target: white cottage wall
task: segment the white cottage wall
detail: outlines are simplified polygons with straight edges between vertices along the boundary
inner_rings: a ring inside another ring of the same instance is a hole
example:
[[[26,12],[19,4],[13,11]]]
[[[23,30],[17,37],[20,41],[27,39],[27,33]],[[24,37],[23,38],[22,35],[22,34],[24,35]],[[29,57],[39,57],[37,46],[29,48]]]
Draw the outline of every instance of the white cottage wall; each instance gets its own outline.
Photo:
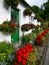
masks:
[[[7,10],[4,6],[4,0],[0,0],[0,24],[1,24],[6,20],[8,19],[9,21],[11,18],[11,8],[10,8]],[[11,42],[11,36],[9,35],[3,35],[0,31],[0,42],[5,40]]]
[[[19,16],[20,20],[19,18],[20,29],[19,31],[20,33],[19,32],[21,38],[22,35],[21,26],[24,24],[29,23],[29,17],[28,16],[24,16],[23,13],[23,11],[27,8],[25,6],[20,3],[19,2],[18,8],[20,9]],[[24,33],[25,35],[31,32],[31,30],[29,31]]]
[[[11,8],[10,8],[7,10],[4,6],[4,0],[0,0],[0,24],[2,24],[5,20],[9,19],[7,20],[11,20]],[[23,11],[24,11],[26,7],[23,5],[21,4],[23,3],[19,3],[18,7],[16,8],[20,9],[19,14],[19,21],[20,27],[19,32],[19,36],[22,36],[21,26],[24,24],[31,22],[29,21],[29,17],[28,16],[24,17],[23,15]],[[3,35],[0,31],[0,41],[4,41],[5,40],[11,42],[11,36],[9,35]],[[29,32],[25,32],[25,35],[31,32],[32,30],[27,31]],[[35,21],[34,22],[36,25]]]

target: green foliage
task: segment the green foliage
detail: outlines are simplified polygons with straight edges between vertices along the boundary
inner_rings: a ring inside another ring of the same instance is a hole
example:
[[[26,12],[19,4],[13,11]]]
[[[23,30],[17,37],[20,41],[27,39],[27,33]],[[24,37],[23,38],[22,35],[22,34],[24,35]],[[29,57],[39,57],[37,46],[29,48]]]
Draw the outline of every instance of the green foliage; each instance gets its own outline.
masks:
[[[47,22],[43,22],[41,25],[44,30],[49,28],[48,27],[49,22],[45,21]]]
[[[39,20],[38,21],[39,23],[39,21],[43,22],[43,20],[37,13],[34,18],[35,19]]]
[[[45,20],[48,21],[49,21],[49,12],[47,15],[46,13]]]
[[[40,8],[37,6],[36,5],[32,6],[32,8],[33,12],[37,14],[38,13],[40,12]]]
[[[36,7],[36,5],[32,6],[32,9],[35,14],[35,17],[33,17],[42,23],[45,22],[49,22],[49,1],[45,3],[43,3],[43,6],[42,4],[40,9],[37,5]]]
[[[36,35],[36,34],[31,33],[29,34],[28,34],[24,36],[23,35],[21,39],[23,43],[29,43],[29,41],[33,41],[32,42],[35,41]],[[34,42],[34,43],[35,43],[36,42]]]
[[[35,25],[35,29],[32,29],[32,33],[36,34],[36,36],[42,32],[43,30],[41,26],[37,25],[36,27]]]
[[[16,8],[19,2],[19,0],[11,0],[11,6],[15,8]]]
[[[44,43],[45,43],[47,39],[46,38],[44,35],[41,40],[43,44]]]
[[[28,57],[27,65],[31,65],[29,64],[34,65],[38,65],[36,64],[37,60],[38,56],[39,56],[38,51],[35,47],[35,51],[30,53]]]
[[[34,5],[33,7],[32,5],[32,9],[35,14],[36,14],[34,18],[38,20],[39,21],[43,22],[44,16],[45,18],[44,11],[43,9],[38,7],[39,6]]]
[[[34,29],[35,27],[35,25],[33,24],[24,24],[21,26],[21,30],[24,32],[25,31],[29,31],[30,29]]]
[[[45,9],[44,12],[45,10],[45,14],[49,13],[49,2],[47,2],[43,4]]]
[[[10,42],[6,42],[2,41],[4,42],[0,42],[0,62],[3,61],[5,61],[8,57],[9,55],[14,53],[14,49],[12,45],[13,44],[8,43]]]
[[[29,43],[31,41],[32,44],[35,44],[36,36],[42,32],[43,30],[44,29],[40,28],[41,27],[37,25],[37,27],[36,25],[34,29],[32,29],[32,32],[24,36],[25,35],[22,36],[21,40],[25,45],[25,43]]]
[[[29,17],[32,13],[32,10],[30,8],[26,8],[23,13],[25,17],[26,16],[29,15]]]
[[[24,31],[29,31],[30,29],[30,27],[28,25],[24,24],[25,25],[22,25],[21,29],[24,33]]]

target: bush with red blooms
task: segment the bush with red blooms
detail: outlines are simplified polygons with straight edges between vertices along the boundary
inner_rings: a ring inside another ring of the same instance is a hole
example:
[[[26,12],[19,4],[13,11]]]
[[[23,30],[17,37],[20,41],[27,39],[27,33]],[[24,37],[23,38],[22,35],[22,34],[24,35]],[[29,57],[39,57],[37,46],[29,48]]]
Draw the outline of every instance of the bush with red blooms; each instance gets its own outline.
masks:
[[[25,46],[17,51],[16,51],[16,60],[17,60],[17,62],[14,62],[14,65],[26,65],[28,59],[28,56],[32,52],[34,51],[34,48],[33,47],[32,44],[26,44]],[[17,64],[18,63],[18,64]],[[20,63],[20,64],[19,64]]]
[[[42,43],[41,39],[48,33],[48,30],[44,30],[41,34],[38,35],[36,39],[36,43],[37,45],[41,45]]]

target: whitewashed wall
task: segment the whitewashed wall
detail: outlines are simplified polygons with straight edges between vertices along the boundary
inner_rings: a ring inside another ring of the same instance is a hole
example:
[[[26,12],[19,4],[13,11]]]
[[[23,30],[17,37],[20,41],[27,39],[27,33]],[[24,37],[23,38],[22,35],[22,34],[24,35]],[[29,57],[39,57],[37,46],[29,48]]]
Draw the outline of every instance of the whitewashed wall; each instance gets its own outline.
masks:
[[[20,10],[19,12],[19,16],[20,20],[19,18],[20,30],[19,34],[20,32],[20,38],[22,35],[21,27],[24,23],[25,24],[30,22],[36,25],[39,24],[39,25],[41,24],[36,21],[38,20],[32,20],[30,19],[29,21],[29,16],[25,16],[24,18],[23,13],[23,11],[27,8],[23,6],[25,5],[22,5],[20,2],[17,8],[21,9]],[[24,32],[25,35],[29,33],[31,33],[32,30],[27,31],[29,32]],[[31,16],[35,16],[35,14],[33,12]]]
[[[19,2],[18,8],[20,9],[19,14],[19,19],[20,29],[20,33],[19,31],[21,37],[22,35],[21,27],[24,23],[25,24],[29,22],[29,17],[28,16],[24,17],[23,15],[23,11],[24,11],[26,7],[23,6],[25,5],[23,5],[20,3]]]
[[[4,0],[0,0],[0,24],[4,23],[2,22],[8,19],[9,21],[11,18],[11,8],[8,9],[8,11],[5,7],[4,9]],[[6,41],[10,41],[11,43],[11,36],[10,35],[6,36],[8,35],[3,35],[0,31],[0,42],[6,40]]]

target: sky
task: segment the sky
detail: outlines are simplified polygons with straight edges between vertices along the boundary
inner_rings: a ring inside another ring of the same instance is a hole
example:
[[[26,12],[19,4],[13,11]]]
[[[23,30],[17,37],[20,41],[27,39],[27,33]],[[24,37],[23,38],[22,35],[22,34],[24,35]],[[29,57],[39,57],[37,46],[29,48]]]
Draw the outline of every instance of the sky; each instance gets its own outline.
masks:
[[[29,5],[30,3],[30,6],[36,5],[40,7],[42,3],[47,2],[47,0],[25,0]]]

